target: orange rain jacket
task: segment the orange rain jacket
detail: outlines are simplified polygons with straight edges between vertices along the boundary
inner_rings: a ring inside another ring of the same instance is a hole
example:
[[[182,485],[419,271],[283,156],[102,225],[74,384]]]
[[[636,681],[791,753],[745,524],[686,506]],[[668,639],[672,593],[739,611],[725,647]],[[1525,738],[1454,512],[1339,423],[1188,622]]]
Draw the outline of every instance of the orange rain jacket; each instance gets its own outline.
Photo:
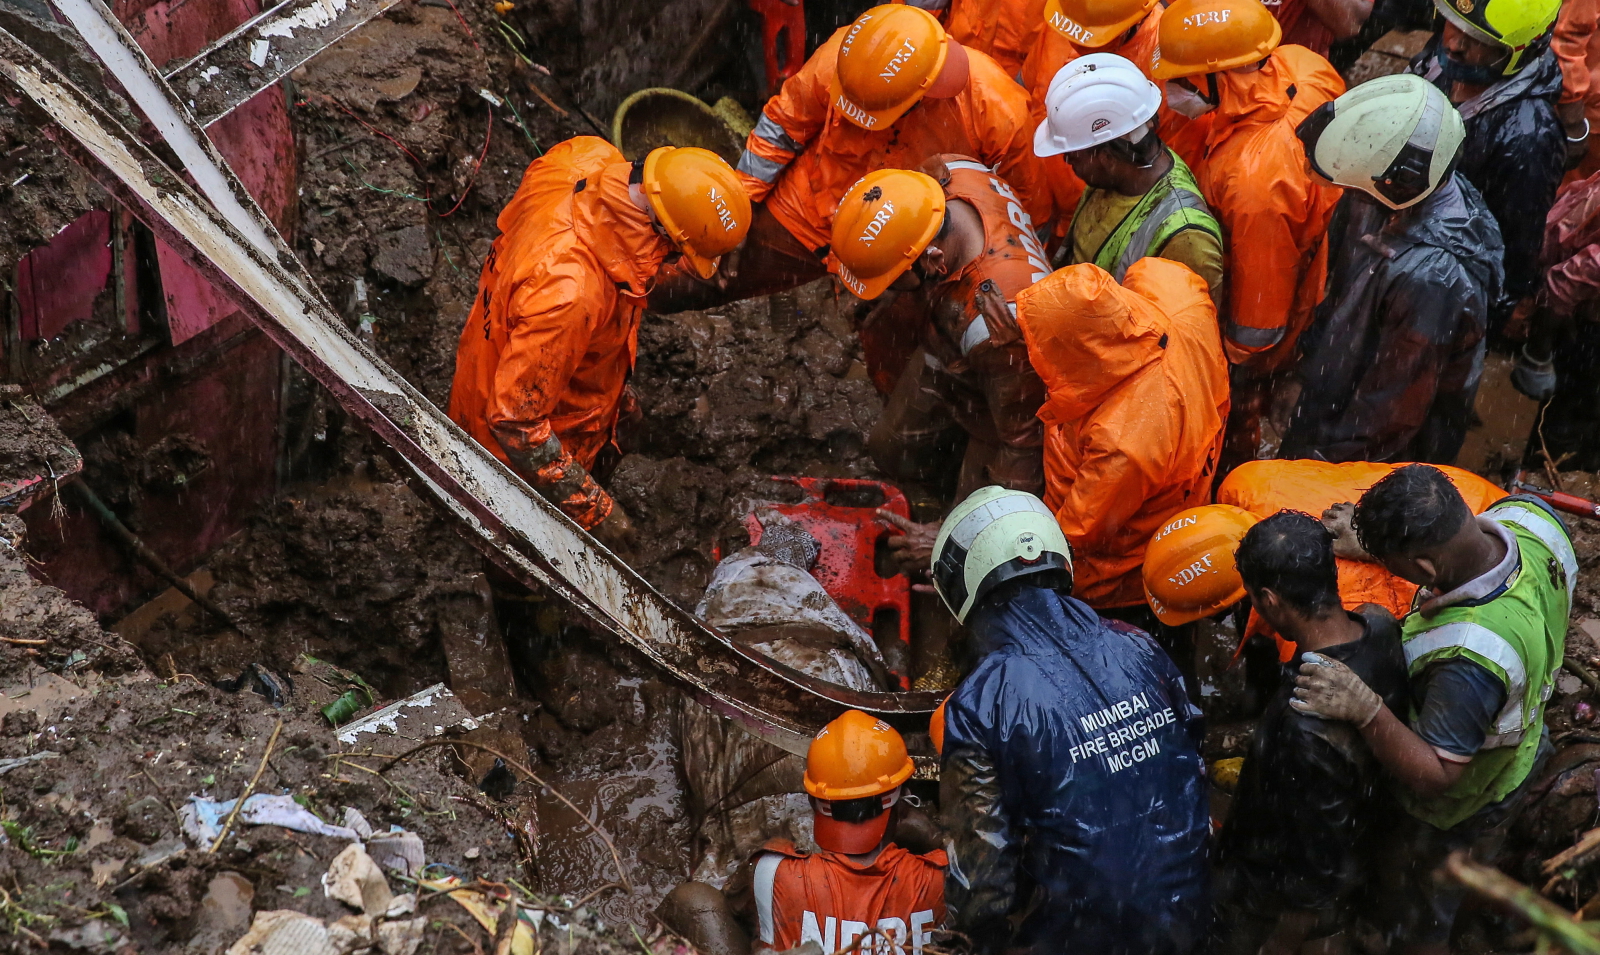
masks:
[[[627,380],[635,359],[638,327],[649,285],[671,248],[628,195],[631,166],[613,146],[597,137],[578,137],[555,146],[528,166],[518,191],[496,221],[501,232],[482,268],[478,296],[460,339],[448,415],[585,528],[592,528],[610,514],[614,503],[587,473],[600,450],[612,440]]]
[[[1323,296],[1327,269],[1326,229],[1342,190],[1311,179],[1295,128],[1312,111],[1346,91],[1342,78],[1324,58],[1300,46],[1279,46],[1257,72],[1216,74],[1219,104],[1192,168],[1205,199],[1224,228],[1229,250],[1227,278],[1229,304],[1223,327],[1228,359],[1264,371],[1277,370],[1292,360],[1296,342]]]
[[[1338,464],[1309,460],[1264,460],[1246,463],[1233,470],[1216,489],[1216,503],[1237,506],[1263,520],[1285,509],[1299,510],[1319,518],[1326,509],[1341,502],[1356,502],[1363,492],[1405,463],[1354,462]],[[1366,603],[1379,604],[1399,619],[1408,612],[1418,587],[1390,573],[1379,563],[1337,558],[1339,592],[1343,605],[1351,611]],[[1476,514],[1507,495],[1504,490],[1471,472],[1450,466],[1434,465],[1447,475]],[[1259,633],[1272,637],[1278,644],[1280,661],[1287,663],[1297,652],[1294,644],[1282,639],[1252,611],[1243,640]]]
[[[843,27],[818,48],[798,74],[786,81],[778,95],[767,102],[737,166],[752,201],[764,201],[776,219],[807,248],[820,251],[831,242],[831,221],[840,198],[868,171],[885,168],[916,169],[924,160],[941,153],[966,154],[993,168],[1014,187],[1034,222],[1046,222],[1051,210],[1049,191],[1032,148],[1033,136],[1025,91],[983,52],[969,51],[970,77],[967,88],[952,98],[922,100],[887,129],[869,132],[849,121],[831,101],[830,84],[834,76],[839,46],[847,29]]]
[[[1045,121],[1047,114],[1045,97],[1052,80],[1062,67],[1087,53],[1100,52],[1122,56],[1136,65],[1148,78],[1152,65],[1152,57],[1158,46],[1158,28],[1164,5],[1159,3],[1127,35],[1101,48],[1091,49],[1079,47],[1058,31],[1047,26],[1040,32],[1018,74],[1018,79],[1029,92],[1030,113],[1035,126]],[[1086,187],[1061,155],[1041,159],[1057,216],[1054,233],[1063,237],[1070,226],[1072,216]],[[1158,114],[1163,139],[1185,122],[1185,118],[1168,108],[1163,101]]]
[[[959,43],[970,50],[977,50],[991,56],[1009,76],[1016,76],[1029,52],[1043,29],[1045,0],[1000,0],[996,2],[982,2],[978,0],[952,0],[945,17],[945,30]]]
[[[892,952],[910,955],[931,944],[933,930],[943,927],[946,916],[944,882],[947,854],[942,848],[920,856],[894,844],[886,845],[870,865],[858,865],[846,855],[822,849],[814,853],[800,853],[789,840],[770,840],[753,860],[752,887],[759,943],[776,951],[785,951],[813,940],[827,953],[853,948],[868,932],[877,931],[882,937],[858,945],[861,953]]]
[[[1143,604],[1141,570],[1147,541],[1174,512],[1209,502],[1228,408],[1228,371],[1216,327],[1216,313],[1205,282],[1183,265],[1151,256],[1133,263],[1120,286],[1106,271],[1087,263],[1060,269],[1017,296],[1018,319],[1032,360],[1049,393],[1040,417],[1045,423],[1046,504],[1054,511],[1073,551],[1074,595],[1097,609]]]

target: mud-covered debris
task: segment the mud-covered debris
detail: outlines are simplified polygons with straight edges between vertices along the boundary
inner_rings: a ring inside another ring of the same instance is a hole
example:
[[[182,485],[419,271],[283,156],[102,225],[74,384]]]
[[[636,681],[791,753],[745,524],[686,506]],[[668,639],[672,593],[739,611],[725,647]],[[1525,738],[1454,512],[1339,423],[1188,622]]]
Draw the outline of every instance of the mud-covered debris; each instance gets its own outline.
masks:
[[[372,266],[378,272],[405,285],[414,285],[426,281],[433,273],[433,254],[429,246],[427,229],[422,226],[410,226],[405,228],[380,234],[377,239],[377,252],[373,259]]]
[[[353,843],[335,857],[322,878],[323,889],[326,896],[369,915],[380,915],[386,912],[394,896],[379,866],[359,843]]]
[[[329,825],[297,802],[293,796],[256,793],[247,798],[237,817],[237,822],[248,825],[273,825],[297,831],[340,839],[359,840],[358,832],[346,827]],[[221,833],[223,822],[234,807],[236,800],[220,801],[191,795],[188,802],[179,812],[183,833],[198,847],[209,847]]]

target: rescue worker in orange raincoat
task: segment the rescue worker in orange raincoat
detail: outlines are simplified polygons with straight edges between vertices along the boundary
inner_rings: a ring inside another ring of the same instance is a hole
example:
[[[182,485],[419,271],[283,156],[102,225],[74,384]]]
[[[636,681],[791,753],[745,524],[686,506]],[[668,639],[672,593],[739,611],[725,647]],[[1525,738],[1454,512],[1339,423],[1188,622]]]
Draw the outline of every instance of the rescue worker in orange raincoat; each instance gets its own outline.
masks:
[[[1228,242],[1227,303],[1222,325],[1228,359],[1236,366],[1225,468],[1258,456],[1261,420],[1279,378],[1292,369],[1297,340],[1323,296],[1327,265],[1326,231],[1341,190],[1311,177],[1296,129],[1303,117],[1345,92],[1344,82],[1324,58],[1299,46],[1280,46],[1281,27],[1259,0],[1177,0],[1162,16],[1153,74],[1166,82],[1169,105],[1192,118],[1207,116],[1204,142],[1188,160],[1211,211],[1223,225]]]
[[[1038,223],[1049,218],[1050,198],[1032,151],[1032,128],[1025,93],[987,54],[967,50],[948,36],[933,15],[910,5],[887,4],[871,8],[820,46],[803,67],[764,108],[737,167],[757,208],[748,241],[736,255],[728,256],[714,281],[699,281],[679,271],[651,297],[652,310],[663,312],[697,309],[792,288],[826,276],[833,212],[846,190],[874,169],[915,168],[933,154],[954,153],[969,156],[997,170],[1016,192],[1023,208]]]
[[[1037,417],[1045,392],[1008,310],[1019,292],[1049,273],[1043,249],[1011,186],[986,166],[967,157],[947,155],[931,158],[922,171],[882,170],[869,173],[844,196],[835,217],[831,244],[841,282],[856,296],[870,302],[888,293],[915,299],[915,313],[922,317],[922,344],[906,362],[867,443],[879,469],[895,480],[935,483],[954,466],[951,452],[966,443],[955,494],[958,500],[982,486],[994,484],[1038,494],[1043,492],[1042,427]]]
[[[555,146],[528,166],[518,191],[496,221],[501,232],[483,266],[478,294],[460,339],[449,407],[449,417],[608,547],[629,548],[633,534],[628,516],[596,482],[593,471],[601,451],[611,445],[635,357],[639,322],[656,272],[671,258],[681,258],[700,275],[713,275],[719,257],[743,241],[751,219],[749,200],[735,172],[719,157],[704,149],[663,147],[630,164],[611,144],[594,137],[579,137]]]
[[[966,48],[988,54],[1008,75],[1016,76],[1043,29],[1044,0],[907,0],[894,0],[932,12],[940,19],[951,38]]]
[[[803,785],[813,807],[813,837],[820,851],[803,853],[787,840],[770,841],[728,888],[735,912],[752,912],[757,946],[781,952],[812,941],[829,953],[846,949],[874,931],[880,938],[862,943],[861,951],[920,952],[946,920],[944,888],[946,853],[940,848],[918,856],[893,842],[896,824],[906,809],[905,786],[914,769],[900,734],[879,719],[851,709],[822,729],[808,748]]]
[[[1017,317],[1031,358],[1049,393],[1040,415],[1045,424],[1045,499],[1073,548],[1075,596],[1102,614],[1126,621],[1170,640],[1146,606],[1141,574],[1146,544],[1169,514],[1209,502],[1228,404],[1227,364],[1216,329],[1216,311],[1204,281],[1187,267],[1152,256],[1133,263],[1120,286],[1105,270],[1088,263],[1062,268],[1018,296]],[[1185,647],[1172,651],[1180,669],[1192,673],[1192,653]]]

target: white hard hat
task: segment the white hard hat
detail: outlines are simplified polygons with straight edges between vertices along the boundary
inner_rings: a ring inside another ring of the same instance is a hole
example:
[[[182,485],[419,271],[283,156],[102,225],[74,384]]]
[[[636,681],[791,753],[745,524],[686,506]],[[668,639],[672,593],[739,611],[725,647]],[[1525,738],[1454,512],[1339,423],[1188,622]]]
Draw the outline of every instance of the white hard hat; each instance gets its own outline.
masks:
[[[1444,94],[1420,76],[1401,74],[1369,80],[1319,108],[1301,123],[1297,131],[1314,172],[1338,186],[1360,189],[1394,210],[1419,203],[1449,177],[1465,136],[1463,119]]]
[[[1034,148],[1036,156],[1046,157],[1089,148],[1138,130],[1155,115],[1163,100],[1161,89],[1142,74],[1132,62],[1116,54],[1094,53],[1075,59],[1062,68],[1051,81],[1045,98],[1046,118],[1036,130]]]
[[[936,591],[962,624],[979,599],[1001,583],[1026,575],[1049,571],[1057,572],[1071,583],[1070,547],[1054,515],[1039,498],[1031,494],[991,485],[973,492],[943,522],[934,545],[931,573]]]

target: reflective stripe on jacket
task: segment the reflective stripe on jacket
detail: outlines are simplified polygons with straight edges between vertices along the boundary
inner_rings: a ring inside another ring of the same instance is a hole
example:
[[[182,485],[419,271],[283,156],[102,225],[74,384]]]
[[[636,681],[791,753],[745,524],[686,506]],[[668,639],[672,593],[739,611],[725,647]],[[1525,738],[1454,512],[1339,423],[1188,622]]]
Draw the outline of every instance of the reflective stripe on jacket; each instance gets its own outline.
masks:
[[[1496,504],[1483,514],[1513,533],[1519,556],[1507,589],[1499,596],[1480,605],[1452,604],[1429,614],[1420,608],[1404,618],[1402,635],[1409,670],[1414,681],[1433,663],[1461,657],[1483,666],[1506,686],[1506,701],[1486,741],[1453,785],[1437,797],[1423,798],[1402,787],[1399,798],[1411,814],[1441,829],[1449,829],[1484,807],[1505,798],[1523,782],[1534,763],[1541,735],[1545,707],[1563,660],[1569,609],[1578,567],[1571,537],[1553,513],[1530,500],[1513,498]]]
[[[815,853],[800,853],[788,841],[774,840],[765,845],[755,861],[752,886],[757,916],[757,937],[762,944],[781,952],[814,940],[825,954],[844,950],[873,930],[881,936],[861,945],[861,952],[919,955],[931,941],[932,930],[943,926],[946,916],[944,897],[945,851],[939,850],[919,856],[893,844],[885,847],[871,864],[859,867],[843,854],[822,850]]]
[[[1213,213],[1223,225],[1228,246],[1227,311],[1223,325],[1229,360],[1264,371],[1277,369],[1292,359],[1295,342],[1323,296],[1327,256],[1326,229],[1342,190],[1311,178],[1295,127],[1310,111],[1344,93],[1345,83],[1325,59],[1299,46],[1279,46],[1256,72],[1216,74],[1219,100],[1204,143],[1192,165],[1197,181]]]
[[[1109,272],[1120,282],[1133,262],[1148,256],[1158,256],[1174,236],[1189,229],[1200,229],[1222,240],[1221,226],[1213,216],[1189,169],[1177,154],[1169,150],[1174,167],[1154,185],[1108,236],[1094,257],[1093,263]],[[1085,192],[1077,208],[1081,211],[1096,191],[1091,189]],[[1072,241],[1073,229],[1068,228],[1068,243]]]
[[[821,250],[830,243],[831,221],[839,199],[868,171],[885,168],[914,169],[929,157],[948,152],[970,156],[996,169],[1015,190],[1035,223],[1047,221],[1051,211],[1050,196],[1032,149],[1033,133],[1024,90],[985,53],[969,51],[970,76],[966,89],[947,99],[924,99],[888,128],[870,132],[850,123],[831,101],[830,86],[845,28],[828,39],[765,106],[737,167],[753,201],[764,201],[777,220],[808,249]]]

